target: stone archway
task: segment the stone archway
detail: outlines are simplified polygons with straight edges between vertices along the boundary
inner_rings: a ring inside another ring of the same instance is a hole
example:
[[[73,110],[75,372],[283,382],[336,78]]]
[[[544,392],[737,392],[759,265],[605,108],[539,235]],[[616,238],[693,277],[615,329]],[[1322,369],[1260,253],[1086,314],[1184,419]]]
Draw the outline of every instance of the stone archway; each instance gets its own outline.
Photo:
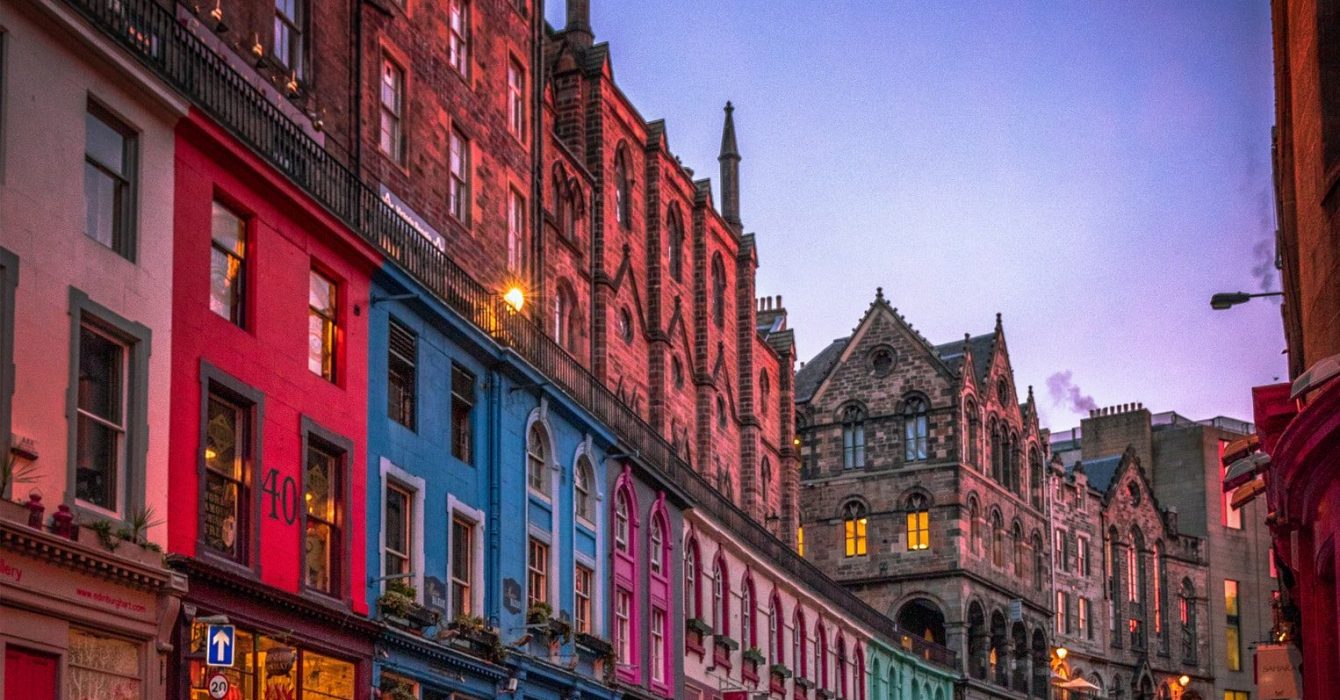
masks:
[[[897,625],[902,629],[926,640],[941,645],[945,645],[946,635],[945,616],[937,604],[925,598],[915,598],[903,604],[896,616]]]

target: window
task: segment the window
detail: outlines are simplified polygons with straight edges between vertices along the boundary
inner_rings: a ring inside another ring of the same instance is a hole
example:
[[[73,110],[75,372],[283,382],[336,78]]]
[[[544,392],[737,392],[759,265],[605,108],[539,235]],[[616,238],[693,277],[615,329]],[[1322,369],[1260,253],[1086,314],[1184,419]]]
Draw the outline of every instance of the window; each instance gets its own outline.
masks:
[[[871,365],[873,373],[879,377],[887,376],[892,370],[895,363],[895,356],[892,348],[885,346],[880,346],[873,351],[870,356]]]
[[[450,565],[452,614],[455,616],[470,615],[474,613],[473,594],[474,572],[475,523],[457,516],[452,518],[451,543],[451,558]]]
[[[725,313],[726,271],[719,252],[712,257],[712,311],[714,324],[720,329],[724,327]]]
[[[619,310],[618,319],[618,326],[617,328],[620,339],[626,344],[630,344],[633,340],[634,334],[632,317],[630,312],[626,307]]]
[[[927,459],[927,438],[928,426],[927,409],[925,400],[920,398],[913,398],[907,401],[904,412],[905,438],[905,461],[923,461]]]
[[[805,678],[806,669],[805,642],[805,623],[803,615],[797,610],[793,620],[792,639],[792,653],[791,658],[794,666],[793,670],[797,678]]]
[[[468,0],[450,0],[449,15],[449,63],[460,75],[469,77],[470,32],[470,8]]]
[[[589,523],[593,520],[594,507],[593,498],[591,491],[593,479],[593,470],[590,460],[585,454],[578,458],[574,472],[574,507],[575,515],[580,519]]]
[[[448,208],[450,216],[463,224],[469,224],[470,202],[471,160],[468,141],[459,130],[452,128],[449,140],[449,164],[450,176],[448,198],[449,196]]]
[[[677,282],[682,281],[683,271],[683,259],[684,237],[683,228],[677,208],[671,208],[668,215],[668,265],[670,277]]]
[[[1224,690],[1223,700],[1250,700],[1250,695],[1248,691],[1234,690]]]
[[[969,465],[975,468],[980,468],[980,419],[975,405],[969,404],[967,410],[967,420],[968,428],[966,456]]]
[[[286,636],[278,638],[260,635],[255,630],[237,626],[234,639],[235,663],[232,667],[205,667],[208,626],[195,621],[191,626],[189,634],[189,677],[196,686],[180,697],[207,698],[206,679],[216,673],[225,675],[232,689],[226,697],[236,700],[257,700],[264,697],[304,700],[344,700],[356,697],[356,673],[354,663],[322,655],[297,645]],[[266,663],[279,648],[292,652],[292,669],[285,675],[267,673]],[[116,698],[141,697],[138,693],[126,694],[115,692],[103,693],[94,691],[90,694],[70,695],[79,698]],[[387,673],[382,678],[394,677]]]
[[[82,502],[113,513],[122,512],[126,495],[128,380],[128,347],[92,322],[84,322],[79,329],[76,439],[76,497]]]
[[[918,493],[909,497],[907,503],[907,551],[927,550],[930,546],[929,535],[929,502],[926,496]]]
[[[672,358],[671,374],[674,387],[678,389],[682,388],[684,384],[684,375],[683,364],[677,355]]]
[[[654,682],[661,683],[666,680],[666,631],[665,627],[666,615],[662,609],[654,608],[651,614],[651,677]]]
[[[69,628],[67,662],[68,698],[141,698],[143,685],[140,645],[134,642],[74,628]]]
[[[654,516],[651,520],[651,524],[649,536],[649,561],[651,574],[658,576],[665,576],[664,547],[665,541],[660,516]]]
[[[1196,664],[1197,652],[1196,629],[1196,613],[1195,592],[1190,579],[1184,579],[1182,583],[1179,598],[1179,621],[1181,629],[1182,654],[1183,662]]]
[[[717,412],[716,410],[717,426],[718,429],[724,429],[726,426],[727,410],[724,398],[718,393],[716,402]]]
[[[411,430],[415,430],[417,340],[415,334],[393,318],[388,325],[388,378],[387,382],[388,416],[393,420]]]
[[[240,327],[245,327],[246,260],[246,223],[243,218],[216,201],[212,207],[212,234],[210,284],[210,307],[215,313]]]
[[[840,635],[836,641],[836,670],[838,679],[837,684],[838,685],[839,697],[845,697],[847,694],[848,681],[847,676],[847,659],[845,642]]]
[[[1068,571],[1068,564],[1066,554],[1066,532],[1060,529],[1054,530],[1054,550],[1053,555],[1055,568],[1061,571]]]
[[[804,526],[798,526],[796,532],[796,549],[799,556],[804,557],[805,551]]]
[[[520,62],[513,58],[509,60],[507,72],[508,119],[509,129],[516,138],[525,142],[526,114],[525,71]]]
[[[555,295],[554,322],[554,337],[558,344],[570,353],[576,355],[578,351],[577,341],[579,334],[576,309],[577,303],[575,294],[566,280],[560,280]]]
[[[1093,631],[1090,624],[1089,601],[1087,598],[1079,597],[1077,601],[1078,631],[1080,636],[1089,639],[1093,639]]]
[[[275,5],[274,35],[272,52],[283,68],[300,80],[305,77],[305,40],[303,34],[305,23],[305,0],[276,0]]]
[[[783,642],[780,632],[780,617],[781,603],[775,596],[770,602],[768,614],[768,652],[770,664],[784,665]]]
[[[631,628],[631,608],[632,594],[628,590],[617,587],[615,597],[615,646],[619,662],[624,665],[628,665],[633,661]]]
[[[89,102],[86,115],[86,141],[84,177],[84,189],[86,209],[85,234],[130,260],[134,261],[134,205],[136,198],[137,141],[134,131],[96,103]]]
[[[468,463],[472,461],[471,417],[474,398],[474,375],[453,362],[452,367],[452,386],[451,445],[452,455],[458,460]]]
[[[1225,636],[1226,662],[1229,671],[1241,671],[1242,665],[1241,632],[1239,598],[1239,582],[1231,579],[1224,579],[1224,601],[1226,616],[1226,632]]]
[[[252,407],[241,405],[211,388],[207,401],[203,459],[205,467],[205,478],[202,491],[202,539],[210,550],[243,564],[248,563],[251,527],[252,439]]]
[[[508,271],[524,278],[528,276],[529,251],[526,236],[526,219],[525,201],[521,194],[514,190],[510,190],[508,204]]]
[[[1033,573],[1035,590],[1042,590],[1046,577],[1046,573],[1045,550],[1041,534],[1036,530],[1032,533],[1031,541],[1033,550],[1034,564],[1034,569]]]
[[[387,481],[385,500],[383,563],[383,575],[404,581],[403,575],[412,574],[411,555],[411,548],[414,536],[413,527],[413,495],[410,490],[394,482]]]
[[[1003,567],[1003,545],[1004,531],[1002,517],[999,511],[993,511],[991,515],[991,527],[992,531],[991,556],[993,565],[997,567]]]
[[[306,449],[307,453],[304,481],[306,510],[306,527],[303,578],[306,586],[323,593],[337,597],[341,594],[342,554],[341,522],[343,514],[343,479],[341,464],[344,458],[329,446],[309,437]]]
[[[380,104],[380,151],[397,164],[403,164],[405,155],[402,122],[404,107],[404,95],[405,77],[404,70],[388,57],[383,57],[381,69]]]
[[[843,447],[844,455],[844,469],[865,468],[865,436],[864,427],[865,413],[858,405],[849,405],[843,409],[841,418],[842,422]]]
[[[729,601],[727,597],[727,585],[724,568],[719,558],[713,564],[712,580],[713,589],[712,593],[713,599],[713,629],[715,634],[729,636],[729,626],[728,613]]]
[[[684,603],[685,617],[692,619],[702,619],[702,614],[699,581],[700,562],[698,546],[696,539],[691,539],[685,549],[684,562],[684,574],[685,578],[684,587],[685,599]]]
[[[1078,573],[1086,577],[1090,575],[1089,540],[1087,536],[1077,534],[1076,539],[1077,568]]]
[[[1231,506],[1232,492],[1225,491],[1221,496],[1221,525],[1231,529],[1243,529],[1241,510]],[[1220,478],[1221,482],[1227,475],[1228,465],[1223,465],[1223,458],[1228,440],[1218,440],[1218,454],[1221,473]]]
[[[326,380],[334,382],[336,377],[336,357],[338,337],[337,312],[338,285],[319,272],[312,270],[309,276],[309,298],[308,361],[309,369]]]
[[[981,534],[979,504],[976,496],[970,496],[968,509],[969,527],[971,550],[975,555],[979,550],[981,539]]]
[[[740,642],[745,649],[756,647],[755,606],[754,586],[752,579],[747,577],[743,583],[741,594],[741,637]]]
[[[867,552],[867,536],[868,514],[866,506],[859,501],[850,501],[843,506],[842,515],[844,526],[845,557],[866,556]]]
[[[631,228],[630,183],[625,149],[621,146],[616,153],[614,165],[614,200],[616,220],[624,228]]]
[[[1024,547],[1025,543],[1022,527],[1019,521],[1015,520],[1012,529],[1012,543],[1014,555],[1014,572],[1021,580],[1026,574],[1026,568]]]
[[[545,543],[532,537],[529,541],[528,551],[527,592],[529,607],[548,602],[548,575],[549,546]]]
[[[592,589],[593,573],[591,569],[578,564],[575,569],[575,583],[574,587],[575,601],[574,611],[575,631],[579,633],[590,633],[592,629]]]
[[[1055,632],[1058,634],[1068,634],[1071,630],[1070,626],[1069,607],[1069,594],[1064,591],[1056,591],[1056,617]]]
[[[539,422],[533,424],[528,432],[527,449],[527,482],[530,489],[547,498],[549,490],[548,434]]]
[[[630,527],[629,515],[629,505],[626,493],[622,489],[616,492],[614,514],[614,524],[615,550],[626,554],[629,553]]]

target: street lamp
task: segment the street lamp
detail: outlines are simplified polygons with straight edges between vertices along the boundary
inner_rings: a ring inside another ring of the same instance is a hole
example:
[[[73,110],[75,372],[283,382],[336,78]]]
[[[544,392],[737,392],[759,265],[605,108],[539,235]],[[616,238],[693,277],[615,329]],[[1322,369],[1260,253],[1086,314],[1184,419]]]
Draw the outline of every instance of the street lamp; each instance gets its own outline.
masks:
[[[1177,680],[1178,684],[1183,688],[1189,685],[1191,680],[1189,676],[1183,673]]]
[[[1210,302],[1212,308],[1216,310],[1225,310],[1239,304],[1245,303],[1252,298],[1274,296],[1282,296],[1282,292],[1272,292],[1251,294],[1240,292],[1233,293],[1218,293],[1213,295]]]
[[[1068,654],[1068,650],[1064,647],[1057,647],[1055,651],[1056,657],[1060,660],[1064,660]]]
[[[516,312],[520,312],[524,305],[525,301],[525,292],[518,286],[513,286],[504,293],[503,297],[504,301]]]

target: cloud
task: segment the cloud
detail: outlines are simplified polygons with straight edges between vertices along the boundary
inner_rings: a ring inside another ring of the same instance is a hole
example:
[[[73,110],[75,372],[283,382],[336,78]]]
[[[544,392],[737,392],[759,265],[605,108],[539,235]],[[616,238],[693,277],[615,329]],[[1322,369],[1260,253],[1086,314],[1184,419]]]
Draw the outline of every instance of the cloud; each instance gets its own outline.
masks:
[[[1082,414],[1097,409],[1097,405],[1093,398],[1083,393],[1078,385],[1073,383],[1071,370],[1057,372],[1048,377],[1047,382],[1048,389],[1053,401],[1053,405],[1063,405],[1071,411]]]
[[[1254,263],[1251,270],[1253,277],[1257,280],[1258,291],[1263,292],[1276,291],[1276,273],[1274,243],[1272,239],[1260,239],[1253,248],[1253,259]]]

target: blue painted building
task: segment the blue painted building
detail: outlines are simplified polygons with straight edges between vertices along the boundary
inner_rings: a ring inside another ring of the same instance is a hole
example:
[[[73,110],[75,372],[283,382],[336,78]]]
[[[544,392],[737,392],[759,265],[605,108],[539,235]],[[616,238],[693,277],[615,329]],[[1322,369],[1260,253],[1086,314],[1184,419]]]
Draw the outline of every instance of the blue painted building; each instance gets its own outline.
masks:
[[[580,691],[582,697],[613,697],[602,682],[611,664],[607,614],[608,559],[603,534],[607,520],[605,463],[612,436],[519,357],[447,307],[398,269],[388,267],[376,277],[368,309],[370,338],[367,594],[372,613],[385,623],[373,680],[386,698],[435,699],[450,693],[474,697],[563,698]]]

